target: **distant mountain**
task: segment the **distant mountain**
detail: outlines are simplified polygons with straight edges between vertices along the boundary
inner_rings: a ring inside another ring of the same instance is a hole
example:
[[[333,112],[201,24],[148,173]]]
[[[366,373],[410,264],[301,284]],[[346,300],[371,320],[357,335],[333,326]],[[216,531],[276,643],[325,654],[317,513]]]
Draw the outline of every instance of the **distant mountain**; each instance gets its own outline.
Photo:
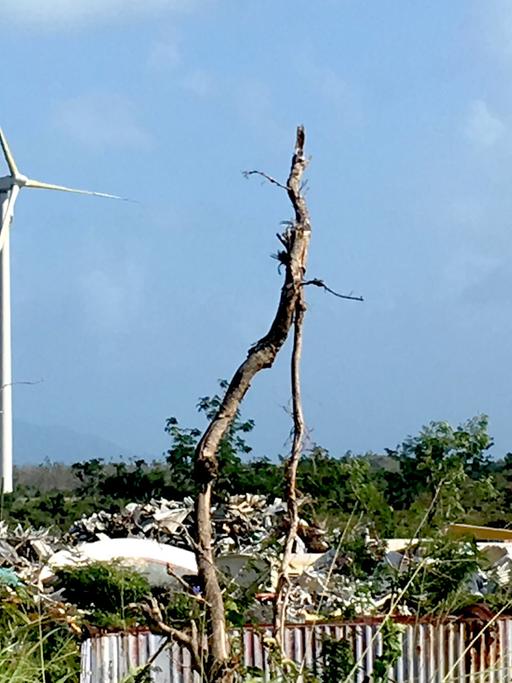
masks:
[[[15,420],[14,425],[14,460],[16,465],[39,464],[46,459],[67,464],[94,458],[112,459],[128,458],[136,454],[129,449],[92,434],[84,434],[63,426],[46,426]]]

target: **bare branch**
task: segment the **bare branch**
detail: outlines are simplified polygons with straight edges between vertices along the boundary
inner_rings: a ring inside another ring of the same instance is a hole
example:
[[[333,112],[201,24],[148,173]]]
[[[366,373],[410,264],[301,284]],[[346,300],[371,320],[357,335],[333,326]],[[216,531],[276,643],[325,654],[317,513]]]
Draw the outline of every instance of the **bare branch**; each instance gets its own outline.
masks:
[[[327,292],[339,298],[350,300],[363,302],[364,298],[361,296],[347,295],[339,293],[333,290],[327,286],[323,280],[316,278],[310,279],[312,280],[303,281],[302,285],[305,286],[311,285],[316,286],[322,288]]]
[[[249,178],[252,175],[258,175],[262,177],[272,184],[273,184],[287,191],[288,187],[284,185],[271,176],[261,171],[257,170],[253,170],[249,171],[244,171],[243,174],[245,178]]]
[[[170,639],[187,648],[190,653],[192,666],[196,672],[201,672],[203,655],[202,648],[199,643],[197,628],[194,621],[191,622],[190,634],[185,631],[171,626],[166,623],[163,617],[160,606],[154,596],[150,596],[149,604],[143,604],[142,608],[149,617],[153,623],[154,628]]]

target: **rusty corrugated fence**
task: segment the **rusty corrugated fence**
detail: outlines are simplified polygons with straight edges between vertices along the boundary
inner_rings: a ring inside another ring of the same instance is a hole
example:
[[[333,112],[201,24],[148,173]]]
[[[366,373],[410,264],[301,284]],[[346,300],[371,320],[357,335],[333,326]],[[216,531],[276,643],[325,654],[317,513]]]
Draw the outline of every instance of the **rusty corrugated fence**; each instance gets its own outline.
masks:
[[[512,683],[512,618],[485,623],[472,619],[428,623],[400,620],[401,657],[389,673],[388,680],[398,683]],[[165,642],[162,637],[147,632],[110,634],[91,638],[82,644],[81,683],[121,683],[135,670],[151,660],[151,680],[155,683],[200,683],[201,677],[191,671],[189,654],[186,649],[175,644],[162,648]],[[349,680],[355,683],[371,681],[375,659],[382,654],[382,640],[377,621],[316,625],[295,625],[287,627],[286,644],[288,656],[302,667],[321,675],[321,647],[326,636],[347,641],[359,666]],[[265,680],[269,680],[268,656],[264,642],[266,636],[271,636],[271,629],[247,627],[233,636],[239,638],[245,665],[264,671]]]

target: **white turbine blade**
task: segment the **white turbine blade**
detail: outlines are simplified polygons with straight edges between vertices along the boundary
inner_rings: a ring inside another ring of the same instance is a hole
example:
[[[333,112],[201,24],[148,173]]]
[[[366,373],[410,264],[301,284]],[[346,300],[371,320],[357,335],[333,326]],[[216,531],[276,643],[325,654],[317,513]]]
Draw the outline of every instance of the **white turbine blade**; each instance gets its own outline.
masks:
[[[28,188],[42,189],[59,191],[106,198],[127,201],[131,201],[126,198],[110,194],[91,191],[78,189],[52,184],[30,179],[28,179],[24,186]]]
[[[0,127],[0,144],[2,148],[8,167],[10,171],[11,175],[15,177],[19,175],[18,169],[2,129]]]

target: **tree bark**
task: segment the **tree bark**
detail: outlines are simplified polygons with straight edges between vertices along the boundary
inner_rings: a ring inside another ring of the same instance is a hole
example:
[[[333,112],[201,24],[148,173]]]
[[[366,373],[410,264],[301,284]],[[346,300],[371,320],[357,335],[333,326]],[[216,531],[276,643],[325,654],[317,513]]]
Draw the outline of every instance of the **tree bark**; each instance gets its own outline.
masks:
[[[282,658],[286,657],[285,648],[285,630],[290,587],[289,572],[289,567],[297,535],[299,520],[299,509],[296,484],[298,466],[302,452],[305,427],[301,394],[300,367],[302,352],[303,326],[306,308],[303,286],[297,300],[294,322],[294,338],[291,365],[292,410],[293,420],[293,439],[291,453],[285,465],[285,498],[287,505],[288,528],[277,582],[276,593],[274,600],[274,632],[278,648]]]
[[[206,666],[207,680],[211,683],[226,683],[232,680],[233,676],[222,592],[215,565],[211,513],[212,494],[219,467],[217,455],[218,448],[256,374],[266,368],[270,368],[287,337],[293,323],[299,319],[303,303],[303,282],[306,268],[311,229],[309,215],[302,191],[302,179],[307,163],[304,153],[305,134],[303,127],[297,127],[295,149],[286,186],[286,190],[294,211],[294,220],[278,237],[285,250],[279,253],[281,263],[285,266],[285,276],[276,313],[269,330],[248,352],[247,357],[235,372],[219,408],[198,444],[195,453],[195,476],[200,488],[195,504],[198,573],[203,585],[207,614],[207,625],[209,657]]]

